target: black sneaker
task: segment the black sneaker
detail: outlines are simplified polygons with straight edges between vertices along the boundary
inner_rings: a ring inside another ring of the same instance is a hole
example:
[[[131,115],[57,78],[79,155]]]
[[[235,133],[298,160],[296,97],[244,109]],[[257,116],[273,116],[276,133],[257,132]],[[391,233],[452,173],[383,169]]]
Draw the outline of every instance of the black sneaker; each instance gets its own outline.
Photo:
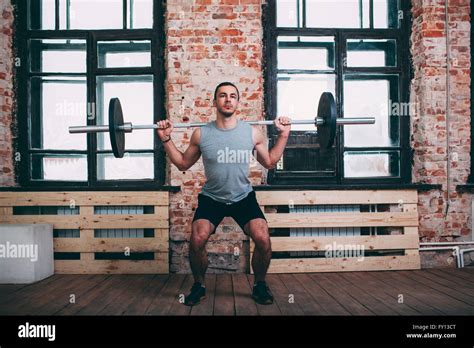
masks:
[[[191,289],[191,291],[189,295],[185,297],[185,299],[184,304],[188,306],[193,306],[200,303],[200,301],[206,298],[206,289],[199,283],[194,283]]]
[[[273,303],[273,295],[270,290],[265,281],[259,281],[254,285],[253,290],[252,296],[255,301],[260,304],[264,305],[268,305]]]

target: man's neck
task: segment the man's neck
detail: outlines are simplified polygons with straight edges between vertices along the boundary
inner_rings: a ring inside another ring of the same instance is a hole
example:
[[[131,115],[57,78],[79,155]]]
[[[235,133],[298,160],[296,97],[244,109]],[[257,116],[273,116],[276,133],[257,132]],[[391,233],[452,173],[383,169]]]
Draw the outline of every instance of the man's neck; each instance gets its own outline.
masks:
[[[236,127],[237,123],[237,119],[235,115],[235,114],[230,117],[226,117],[223,115],[218,113],[216,119],[216,124],[217,128],[224,129],[231,129]]]

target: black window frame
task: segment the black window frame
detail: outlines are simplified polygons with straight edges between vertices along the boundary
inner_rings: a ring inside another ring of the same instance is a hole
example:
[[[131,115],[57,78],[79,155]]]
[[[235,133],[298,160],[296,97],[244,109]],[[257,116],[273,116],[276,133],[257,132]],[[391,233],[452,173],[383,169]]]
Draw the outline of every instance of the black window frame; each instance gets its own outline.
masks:
[[[15,113],[18,121],[17,137],[14,142],[15,157],[18,153],[19,160],[14,161],[15,165],[16,181],[23,187],[35,187],[52,188],[56,187],[73,188],[102,188],[115,187],[135,189],[155,189],[160,186],[164,186],[166,179],[166,158],[164,150],[155,133],[153,137],[153,148],[149,150],[127,150],[128,153],[153,153],[154,161],[154,179],[140,179],[98,180],[97,156],[101,153],[112,153],[111,150],[97,150],[97,136],[93,132],[87,135],[87,150],[44,150],[30,149],[31,130],[29,126],[31,105],[29,105],[30,98],[28,94],[30,76],[53,75],[76,75],[69,73],[40,73],[30,72],[30,58],[29,39],[80,39],[86,41],[87,70],[85,74],[87,87],[87,105],[94,105],[96,116],[98,111],[96,84],[96,77],[104,75],[108,76],[131,75],[149,75],[153,77],[153,123],[166,118],[164,86],[166,80],[165,59],[164,55],[165,43],[164,15],[166,2],[153,0],[153,28],[125,29],[59,29],[59,14],[56,10],[55,30],[30,29],[29,20],[29,1],[21,0],[11,0],[15,8],[14,37],[13,41],[15,57],[20,59],[20,66],[15,68],[14,79],[17,101]],[[97,41],[119,41],[121,40],[149,40],[151,44],[151,67],[99,68],[97,62]],[[30,156],[35,153],[48,154],[54,154],[86,155],[88,163],[87,176],[87,181],[45,180],[32,179],[32,160]],[[123,0],[124,13],[123,22],[123,28],[127,27],[126,10],[127,0]],[[91,118],[87,117],[87,125],[95,125],[97,117]],[[123,116],[127,122],[127,115]]]
[[[305,28],[305,7],[303,1],[303,28],[279,28],[276,24],[276,0],[263,5],[264,85],[265,97],[264,104],[265,118],[271,120],[275,118],[277,109],[277,36],[331,36],[335,38],[335,67],[336,73],[335,94],[338,116],[343,118],[343,83],[346,72],[358,73],[362,76],[367,73],[377,74],[380,69],[369,67],[343,67],[343,60],[346,56],[346,39],[396,39],[396,43],[399,47],[397,55],[397,67],[383,67],[384,74],[392,72],[399,75],[398,101],[402,103],[410,103],[410,82],[413,77],[412,60],[410,49],[411,23],[411,5],[409,1],[399,0],[399,11],[403,11],[403,18],[400,22],[400,28],[373,28],[373,19],[370,20],[370,28]],[[353,149],[358,151],[371,150],[398,149],[394,147],[360,147],[354,148],[342,146],[343,127],[338,127],[335,145],[337,149],[336,155],[335,176],[331,177],[314,176],[309,178],[284,176],[279,178],[276,174],[276,169],[269,170],[267,181],[269,185],[300,185],[323,184],[349,185],[356,184],[381,184],[412,183],[411,173],[413,158],[413,151],[410,145],[411,132],[409,116],[402,116],[400,120],[399,148],[400,154],[400,175],[396,177],[344,178],[343,171],[343,160],[344,152]],[[269,147],[273,146],[276,131],[272,127],[268,127]]]

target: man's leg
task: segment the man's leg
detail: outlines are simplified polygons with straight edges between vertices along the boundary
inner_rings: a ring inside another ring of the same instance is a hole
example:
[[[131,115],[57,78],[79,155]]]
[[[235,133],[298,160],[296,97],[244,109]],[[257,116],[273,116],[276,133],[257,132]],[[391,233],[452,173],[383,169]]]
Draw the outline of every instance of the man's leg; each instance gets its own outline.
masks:
[[[215,227],[209,220],[203,219],[198,219],[193,222],[192,227],[192,232],[190,242],[189,257],[191,269],[193,273],[194,279],[195,282],[200,283],[204,285],[205,278],[205,274],[208,266],[208,257],[206,249],[206,245],[209,238]]]
[[[250,220],[245,226],[244,229],[247,235],[251,237],[255,244],[255,248],[252,260],[252,266],[255,276],[255,282],[264,281],[271,259],[272,250],[271,249],[271,244],[268,229],[268,225],[265,219],[258,218]]]

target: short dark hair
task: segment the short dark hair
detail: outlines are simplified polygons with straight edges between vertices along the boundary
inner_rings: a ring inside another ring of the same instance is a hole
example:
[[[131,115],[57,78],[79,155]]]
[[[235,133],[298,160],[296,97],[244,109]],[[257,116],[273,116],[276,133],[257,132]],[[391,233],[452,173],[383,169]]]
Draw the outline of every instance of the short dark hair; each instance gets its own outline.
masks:
[[[227,86],[233,86],[237,91],[237,96],[239,101],[240,97],[240,96],[238,88],[232,83],[230,82],[223,82],[218,85],[217,86],[214,93],[214,100],[218,99],[217,98],[217,92],[220,87]]]

